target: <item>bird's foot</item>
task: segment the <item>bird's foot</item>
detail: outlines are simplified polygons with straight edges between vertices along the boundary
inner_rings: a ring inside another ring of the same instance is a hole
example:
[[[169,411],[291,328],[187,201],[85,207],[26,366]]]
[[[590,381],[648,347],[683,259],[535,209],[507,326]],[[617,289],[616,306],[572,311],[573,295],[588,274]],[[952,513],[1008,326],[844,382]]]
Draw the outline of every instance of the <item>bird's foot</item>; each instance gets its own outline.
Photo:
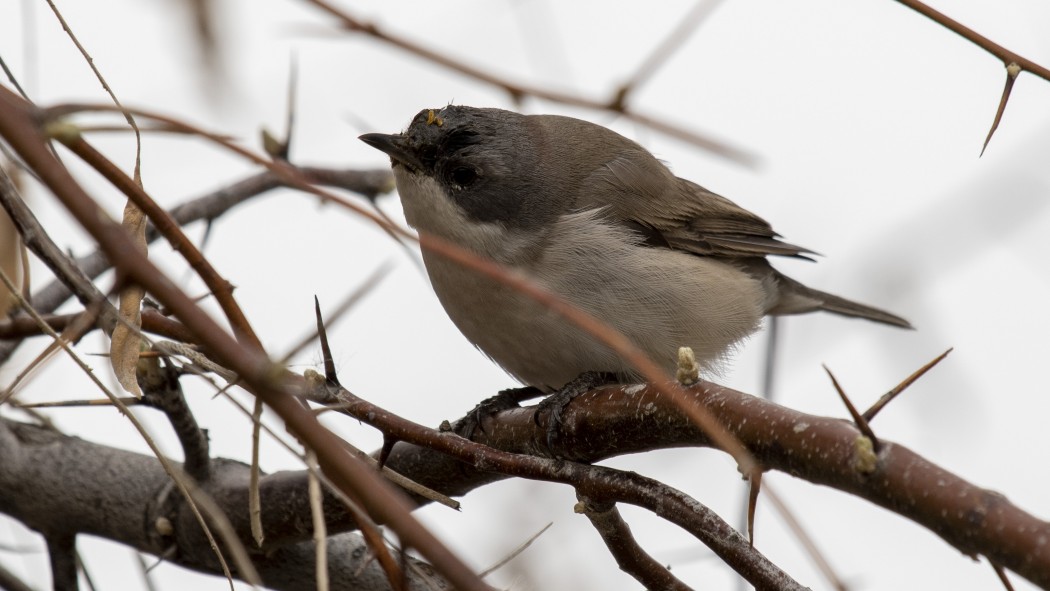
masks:
[[[483,432],[482,421],[485,417],[493,415],[501,411],[518,408],[521,402],[542,396],[543,392],[537,388],[529,386],[525,387],[502,390],[495,395],[482,401],[470,411],[454,427],[455,432],[466,439],[471,439],[476,430]]]
[[[538,417],[545,412],[549,412],[549,417],[547,425],[546,439],[547,447],[556,456],[555,448],[562,424],[562,413],[567,405],[575,398],[595,388],[602,386],[619,382],[619,378],[614,373],[589,371],[583,373],[541,401],[536,407],[534,419],[539,426]]]

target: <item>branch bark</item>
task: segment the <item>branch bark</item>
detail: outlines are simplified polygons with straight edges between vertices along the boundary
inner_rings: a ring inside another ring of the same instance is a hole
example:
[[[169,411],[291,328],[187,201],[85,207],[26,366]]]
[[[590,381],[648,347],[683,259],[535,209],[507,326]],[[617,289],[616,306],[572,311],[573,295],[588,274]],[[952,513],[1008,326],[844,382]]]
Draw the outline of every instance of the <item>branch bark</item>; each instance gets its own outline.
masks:
[[[1017,507],[1000,493],[974,485],[899,444],[883,439],[876,455],[870,455],[862,433],[848,421],[805,414],[710,382],[700,382],[688,392],[744,444],[765,469],[782,471],[812,483],[831,487],[867,500],[926,527],[968,556],[983,555],[1045,589],[1050,589],[1050,524]],[[670,447],[712,446],[708,436],[682,415],[674,403],[651,388],[638,386],[615,386],[596,389],[573,400],[562,412],[561,452],[580,462],[596,462],[610,457]],[[402,443],[394,448],[386,465],[424,485],[455,497],[508,475],[495,472],[482,458],[463,456],[459,460],[427,447]],[[534,417],[535,409],[527,406],[485,417],[474,435],[478,442],[506,452],[547,455],[545,417]],[[360,418],[384,430],[394,427],[374,420],[388,416],[374,409],[359,408]],[[484,467],[477,470],[465,462]]]
[[[179,495],[173,492],[170,480],[153,457],[88,442],[32,425],[0,418],[0,510],[53,540],[83,533],[107,538],[197,571],[221,575],[221,571],[196,522]],[[309,510],[304,473],[276,473],[263,478],[264,528],[295,527],[295,536],[283,531],[279,539],[310,539]],[[353,591],[390,589],[387,577],[357,534],[341,534],[328,538],[328,565],[332,590]],[[268,588],[293,591],[314,591],[314,544],[309,542],[270,544],[261,549],[251,547],[253,561]],[[212,478],[201,486],[230,517],[239,533],[248,531],[248,467],[238,462],[219,459],[212,461]],[[407,569],[408,590],[449,589],[427,564],[412,560],[414,568]],[[347,516],[335,500],[325,503],[326,513],[335,523]]]

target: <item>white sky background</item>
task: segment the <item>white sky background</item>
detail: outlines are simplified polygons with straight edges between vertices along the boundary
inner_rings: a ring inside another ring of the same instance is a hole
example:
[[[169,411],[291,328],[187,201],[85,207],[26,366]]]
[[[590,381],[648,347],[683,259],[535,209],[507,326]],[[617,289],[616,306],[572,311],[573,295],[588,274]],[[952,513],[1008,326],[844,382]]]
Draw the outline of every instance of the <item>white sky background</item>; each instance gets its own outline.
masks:
[[[1005,71],[994,57],[891,0],[850,2],[727,0],[633,98],[631,105],[758,154],[761,166],[749,169],[603,113],[526,100],[522,110],[584,116],[639,140],[684,175],[768,218],[786,239],[824,253],[818,264],[778,261],[778,268],[809,285],[898,312],[919,328],[914,333],[822,314],[784,320],[776,400],[809,413],[846,417],[820,365],[827,362],[859,407],[865,407],[890,386],[950,346],[956,352],[875,420],[876,434],[910,447],[974,483],[994,488],[1037,516],[1049,517],[1050,451],[1043,438],[1050,408],[1046,383],[1050,232],[1050,84],[1027,74],[1019,78],[1004,119],[984,158],[977,157],[999,99]],[[299,164],[382,167],[387,159],[355,138],[364,131],[398,132],[419,109],[455,103],[513,108],[504,93],[366,38],[328,32],[329,19],[303,2],[250,0],[220,3],[227,80],[207,87],[181,1],[70,2],[58,4],[123,103],[177,115],[256,145],[260,127],[283,130],[288,65],[294,54],[300,67],[298,111],[292,157]],[[217,222],[205,254],[238,288],[236,295],[272,353],[281,354],[313,327],[313,294],[330,309],[379,265],[392,260],[396,271],[329,333],[344,383],[360,395],[425,425],[456,417],[512,381],[460,337],[405,252],[369,224],[336,207],[318,207],[311,198],[283,190],[253,201]],[[674,27],[694,3],[533,2],[361,2],[352,9],[409,38],[515,80],[606,98]],[[466,496],[462,513],[429,506],[418,515],[471,564],[484,569],[550,521],[555,525],[516,561],[493,577],[494,584],[511,589],[635,589],[639,585],[618,570],[585,518],[572,514],[574,495],[565,485],[505,481]],[[839,574],[858,589],[994,589],[1000,585],[988,564],[970,561],[923,528],[853,497],[775,473],[765,480],[783,494]],[[43,2],[5,0],[0,6],[0,52],[40,104],[107,99]],[[145,187],[168,207],[248,174],[250,167],[199,140],[147,137],[143,168]],[[634,470],[681,488],[736,524],[745,490],[730,459],[710,450],[677,450],[616,459],[608,465]],[[1050,5],[1037,0],[931,2],[934,6],[1035,62],[1050,65]],[[626,508],[624,513],[645,548],[692,586],[707,589],[735,589],[735,576],[697,541],[644,512]],[[250,423],[197,383],[188,392],[201,425],[209,429],[216,455],[248,460]],[[828,586],[767,502],[759,502],[756,545],[797,580],[818,589]],[[62,429],[94,441],[145,451],[145,446],[113,409],[51,412]],[[100,590],[139,588],[133,553],[114,544],[81,538],[79,546]],[[42,541],[10,519],[0,519],[0,546],[29,546],[36,551],[22,556],[0,548],[0,562],[43,588],[49,581]],[[87,379],[62,359],[25,389],[24,401],[94,396]],[[47,194],[32,190],[33,207],[62,245],[84,254],[92,245]],[[757,394],[765,339],[761,333],[745,344],[720,382]],[[158,589],[223,589],[225,581],[164,565],[153,572]],[[150,253],[197,295],[205,290],[166,245],[157,243]],[[326,420],[351,442],[370,450],[380,442],[373,430],[341,417]],[[131,135],[105,135],[92,139],[130,171]],[[90,172],[80,176],[116,216],[124,200]],[[265,470],[299,469],[293,457],[272,444],[263,451]],[[3,369],[3,386],[45,344],[38,339]],[[156,412],[139,412],[174,456],[180,452]],[[298,370],[319,364],[313,348],[294,359]],[[106,349],[97,336],[78,347],[85,354]],[[401,218],[397,198],[381,202],[392,217]],[[41,286],[48,274],[38,264],[34,281]],[[27,70],[25,47],[37,53]],[[1032,588],[1014,575],[1016,589]]]

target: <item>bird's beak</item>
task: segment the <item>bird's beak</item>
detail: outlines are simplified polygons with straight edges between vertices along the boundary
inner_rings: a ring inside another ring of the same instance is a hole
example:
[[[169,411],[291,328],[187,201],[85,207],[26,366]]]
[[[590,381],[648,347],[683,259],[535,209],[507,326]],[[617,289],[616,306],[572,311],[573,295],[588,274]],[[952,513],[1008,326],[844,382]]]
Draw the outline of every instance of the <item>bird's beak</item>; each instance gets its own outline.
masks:
[[[415,171],[423,171],[424,167],[421,161],[407,144],[406,138],[400,134],[369,133],[359,136],[359,139],[371,146],[389,155],[394,163],[400,163]]]

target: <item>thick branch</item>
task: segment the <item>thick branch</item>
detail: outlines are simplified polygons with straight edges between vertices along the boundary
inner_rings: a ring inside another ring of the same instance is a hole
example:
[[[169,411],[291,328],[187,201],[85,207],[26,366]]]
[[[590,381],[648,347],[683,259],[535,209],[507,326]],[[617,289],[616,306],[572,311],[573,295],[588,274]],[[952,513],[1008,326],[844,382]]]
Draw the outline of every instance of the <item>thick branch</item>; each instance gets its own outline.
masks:
[[[1018,508],[1000,494],[969,483],[901,445],[883,439],[875,463],[866,469],[862,434],[848,421],[809,415],[721,386],[703,381],[689,390],[696,400],[719,418],[728,430],[742,442],[765,468],[776,470],[861,497],[925,526],[967,555],[983,555],[1043,587],[1050,590],[1050,547],[1041,540],[1050,539],[1050,524]],[[576,398],[562,413],[561,447],[579,461],[596,462],[609,457],[669,447],[710,446],[709,438],[689,421],[670,400],[650,388],[617,386],[599,389]],[[386,465],[424,485],[454,496],[508,476],[497,472],[481,458],[465,455],[461,459],[485,468],[480,471],[447,455],[415,445],[398,444]],[[474,439],[495,448],[516,453],[547,454],[545,419],[534,420],[534,407],[504,411],[484,419]]]
[[[388,440],[407,441],[467,462],[476,469],[503,474],[570,485],[581,495],[604,502],[623,502],[643,508],[681,528],[708,546],[719,558],[751,584],[763,589],[802,589],[799,584],[755,548],[731,526],[715,513],[681,491],[650,478],[610,468],[538,457],[544,455],[548,416],[540,419],[543,443],[524,441],[523,446],[536,452],[511,453],[482,445],[449,432],[430,429],[397,416],[334,385],[325,385],[332,388],[332,397],[340,402],[339,409],[347,414],[381,429]],[[683,391],[672,394],[678,403],[687,394]],[[694,414],[683,420],[690,424]],[[709,420],[717,420],[710,413]]]
[[[170,481],[154,457],[95,444],[30,425],[0,418],[0,511],[43,533],[49,540],[85,533],[110,539],[194,570],[221,575],[220,570],[183,498],[172,491]],[[328,538],[328,555],[331,589],[349,591],[390,589],[386,576],[358,536],[346,533]],[[314,591],[314,544],[306,542],[253,549],[252,560],[267,586],[272,589]],[[264,528],[289,527],[294,523],[299,530],[309,530],[309,509],[303,473],[279,473],[263,478]],[[241,531],[248,532],[247,505],[248,466],[226,460],[214,460],[211,479],[202,486]],[[416,563],[421,568],[408,570],[409,589],[447,588],[424,563]],[[325,504],[334,521],[344,517],[334,502]],[[299,531],[295,537],[308,540],[309,531]],[[307,518],[290,519],[289,513]]]

